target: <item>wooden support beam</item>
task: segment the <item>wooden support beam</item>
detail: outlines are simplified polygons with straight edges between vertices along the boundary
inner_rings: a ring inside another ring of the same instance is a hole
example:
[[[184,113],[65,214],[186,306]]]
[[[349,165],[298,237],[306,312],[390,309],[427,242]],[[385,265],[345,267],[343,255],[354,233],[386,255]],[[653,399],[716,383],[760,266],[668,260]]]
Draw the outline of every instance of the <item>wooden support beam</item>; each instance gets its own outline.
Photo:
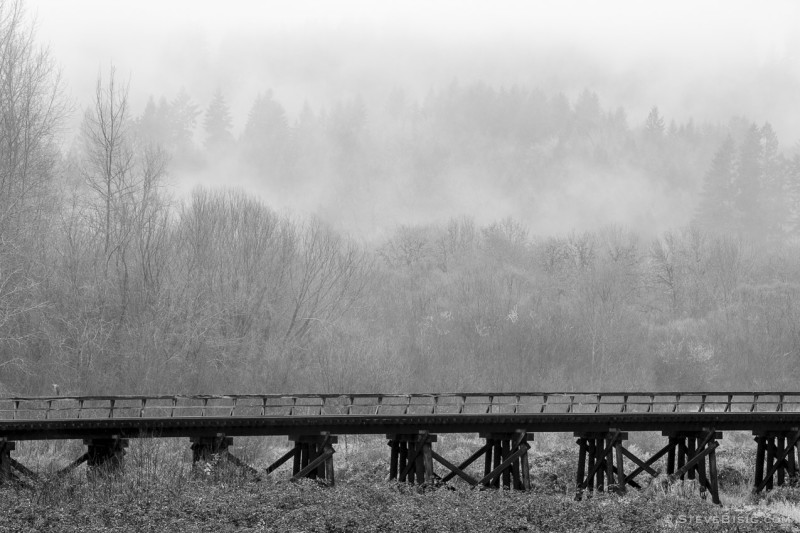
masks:
[[[386,434],[391,451],[389,480],[407,481],[420,484],[432,483],[436,476],[433,465],[432,443],[437,441],[437,435],[431,435],[427,430],[423,430],[416,434]]]
[[[297,446],[295,446],[270,465],[265,470],[266,474],[270,474],[276,470],[290,459],[295,458],[299,459],[299,450]]]
[[[473,463],[482,456],[490,454],[491,448],[490,444],[486,444],[474,453],[467,459],[458,465],[458,470],[462,471]],[[445,483],[450,480],[457,475],[456,470],[451,469],[451,473],[445,476],[441,481]],[[489,456],[489,462],[491,459]]]
[[[86,461],[88,468],[87,472],[90,477],[98,475],[102,473],[115,473],[120,471],[124,465],[125,448],[127,448],[129,443],[128,439],[124,439],[114,434],[111,438],[93,439],[84,439],[84,442],[87,446],[87,456]]]
[[[634,470],[628,475],[628,479],[632,479],[642,472],[646,472],[653,477],[656,477],[661,473],[650,466],[668,452],[669,446],[663,448],[646,461],[643,461],[627,449],[622,446],[622,454],[636,464],[638,468]]]
[[[434,459],[451,471],[452,472],[440,480],[443,482],[457,475],[473,486],[477,485],[479,483],[476,479],[464,472],[462,468],[453,464],[434,451],[432,451],[432,458]]]
[[[16,446],[16,442],[7,440],[6,438],[0,438],[0,483],[13,480],[11,451],[15,450]]]
[[[309,462],[309,464],[291,477],[291,481],[295,481],[308,476],[313,472],[322,464],[333,456],[334,452],[332,451],[326,451],[319,455],[313,460]]]
[[[669,476],[670,481],[674,482],[679,478],[681,478],[692,468],[720,444],[713,442],[683,465],[680,469],[673,474]]]
[[[294,442],[294,449],[283,456],[279,461],[287,461],[290,455],[294,458],[291,480],[296,480],[304,477],[323,480],[330,485],[334,485],[334,471],[332,455],[336,453],[332,445],[338,443],[338,437],[326,432],[312,435],[289,435],[290,442]]]
[[[773,478],[777,472],[777,485],[785,484],[785,473],[788,468],[791,476],[794,469],[794,458],[795,450],[800,442],[800,430],[794,427],[792,432],[782,432],[778,433],[770,432],[759,434],[756,440],[759,444],[756,461],[756,472],[753,493],[757,493],[765,489],[769,490],[773,489]],[[764,460],[764,451],[766,451],[766,457]],[[766,473],[763,472],[766,465]]]
[[[68,473],[76,468],[88,460],[88,452],[86,452],[77,459],[64,468],[56,472],[56,476],[62,476]]]
[[[488,474],[483,477],[478,483],[487,485],[492,481],[497,479],[514,461],[524,454],[526,454],[531,447],[524,441],[518,448],[518,449],[496,467]]]

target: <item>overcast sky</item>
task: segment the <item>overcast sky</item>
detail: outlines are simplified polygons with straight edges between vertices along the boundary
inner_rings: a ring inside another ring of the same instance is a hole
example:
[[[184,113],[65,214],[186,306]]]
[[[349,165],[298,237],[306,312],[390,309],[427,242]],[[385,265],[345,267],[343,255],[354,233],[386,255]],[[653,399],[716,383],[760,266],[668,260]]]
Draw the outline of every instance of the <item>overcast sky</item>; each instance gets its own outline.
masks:
[[[779,129],[787,130],[791,124],[773,106],[772,84],[780,102],[800,85],[800,2],[790,1],[508,1],[327,1],[69,0],[28,0],[29,10],[38,17],[40,42],[49,43],[62,66],[73,97],[80,103],[88,102],[98,70],[113,62],[121,73],[129,74],[135,105],[151,94],[172,96],[182,85],[203,105],[218,86],[228,86],[234,110],[246,109],[255,94],[270,86],[289,107],[308,99],[338,98],[341,92],[370,89],[370,83],[425,89],[451,79],[487,78],[488,82],[537,84],[546,89],[572,90],[595,89],[607,106],[623,105],[635,114],[657,103],[669,117],[698,116],[739,108],[756,121],[772,120]],[[546,57],[555,60],[556,67],[537,70]],[[241,57],[241,65],[231,64],[232,53]],[[275,55],[286,57],[284,65],[275,62]],[[274,60],[258,62],[267,53]]]

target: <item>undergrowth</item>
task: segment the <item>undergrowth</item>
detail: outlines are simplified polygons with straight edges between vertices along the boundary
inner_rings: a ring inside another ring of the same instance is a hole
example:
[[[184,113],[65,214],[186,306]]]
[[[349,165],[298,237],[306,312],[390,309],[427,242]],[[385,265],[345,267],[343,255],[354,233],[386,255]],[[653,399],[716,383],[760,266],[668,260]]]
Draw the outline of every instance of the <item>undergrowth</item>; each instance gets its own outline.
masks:
[[[631,490],[624,496],[601,494],[578,501],[573,500],[575,449],[540,446],[531,456],[533,493],[473,489],[459,481],[445,487],[420,487],[387,481],[388,446],[379,437],[340,437],[335,458],[337,482],[334,488],[313,481],[289,482],[285,467],[269,476],[248,474],[229,466],[220,456],[193,468],[185,443],[166,439],[146,439],[131,441],[124,472],[87,478],[84,466],[60,477],[53,472],[69,462],[67,454],[54,453],[51,459],[37,458],[42,478],[36,483],[3,486],[0,490],[0,531],[28,532],[193,531],[298,532],[506,532],[543,531],[554,532],[613,531],[799,531],[795,523],[775,523],[774,516],[799,518],[800,489],[785,486],[759,500],[730,498],[727,491],[722,495],[725,506],[716,506],[699,498],[688,482],[667,487],[657,482],[639,491]],[[271,441],[274,450],[241,439],[243,446],[234,448],[236,455],[267,453],[248,460],[261,468],[286,450],[286,442]],[[448,435],[438,442],[456,457],[473,452],[478,439]],[[745,452],[720,454],[720,465],[734,469],[745,466]],[[58,450],[44,447],[21,452],[17,457],[33,461],[35,454]],[[732,487],[745,493],[749,474],[742,471],[743,484]]]

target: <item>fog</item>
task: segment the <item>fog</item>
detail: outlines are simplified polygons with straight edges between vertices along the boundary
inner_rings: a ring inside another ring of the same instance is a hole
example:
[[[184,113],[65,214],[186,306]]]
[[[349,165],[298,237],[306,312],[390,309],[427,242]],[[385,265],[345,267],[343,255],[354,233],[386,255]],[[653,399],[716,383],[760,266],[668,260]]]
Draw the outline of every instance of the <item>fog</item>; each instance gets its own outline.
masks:
[[[0,394],[50,394],[57,383],[66,394],[555,390],[788,390],[800,380],[800,101],[800,4],[740,2],[236,2],[0,0]]]
[[[795,2],[748,2],[524,1],[352,2],[162,1],[30,0],[27,9],[37,18],[37,41],[48,46],[62,70],[68,96],[75,105],[64,145],[68,146],[94,96],[96,78],[113,64],[130,85],[131,107],[136,115],[142,113],[149,97],[172,99],[184,89],[200,110],[193,137],[199,149],[203,146],[203,115],[215,91],[221,90],[232,113],[232,134],[239,139],[256,96],[271,90],[293,126],[305,104],[320,113],[355,98],[365,102],[369,135],[379,135],[386,124],[378,119],[393,91],[402,90],[407,100],[422,103],[431,92],[443,91],[456,81],[461,87],[480,82],[498,90],[516,87],[539,90],[550,98],[562,92],[572,105],[585,89],[597,94],[603,113],[623,108],[629,129],[640,130],[654,105],[666,122],[724,125],[737,116],[760,125],[770,122],[786,151],[796,150],[800,129],[796,112],[800,90],[800,6]],[[538,235],[615,223],[656,232],[689,223],[694,215],[702,180],[717,146],[710,146],[686,172],[681,190],[649,180],[636,165],[615,164],[605,169],[570,160],[563,162],[571,178],[545,189],[498,186],[492,173],[453,162],[429,189],[414,190],[407,185],[417,177],[382,175],[357,195],[345,195],[326,169],[319,169],[319,179],[293,188],[235,166],[234,162],[190,168],[174,165],[170,173],[180,196],[198,185],[244,187],[276,209],[322,216],[338,228],[363,237],[382,236],[400,224],[435,223],[467,213],[486,223],[509,216],[522,220]]]

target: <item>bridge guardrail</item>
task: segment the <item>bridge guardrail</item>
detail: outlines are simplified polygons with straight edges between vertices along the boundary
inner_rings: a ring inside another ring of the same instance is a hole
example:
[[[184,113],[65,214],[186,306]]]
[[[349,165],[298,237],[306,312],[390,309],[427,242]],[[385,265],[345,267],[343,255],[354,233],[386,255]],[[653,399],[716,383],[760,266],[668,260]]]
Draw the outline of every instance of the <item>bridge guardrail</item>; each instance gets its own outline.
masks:
[[[800,392],[604,392],[600,393],[570,392],[531,393],[499,392],[492,393],[346,394],[185,395],[139,396],[89,396],[0,398],[0,420],[94,419],[105,418],[249,417],[351,415],[501,414],[678,413],[713,412],[800,412]]]

